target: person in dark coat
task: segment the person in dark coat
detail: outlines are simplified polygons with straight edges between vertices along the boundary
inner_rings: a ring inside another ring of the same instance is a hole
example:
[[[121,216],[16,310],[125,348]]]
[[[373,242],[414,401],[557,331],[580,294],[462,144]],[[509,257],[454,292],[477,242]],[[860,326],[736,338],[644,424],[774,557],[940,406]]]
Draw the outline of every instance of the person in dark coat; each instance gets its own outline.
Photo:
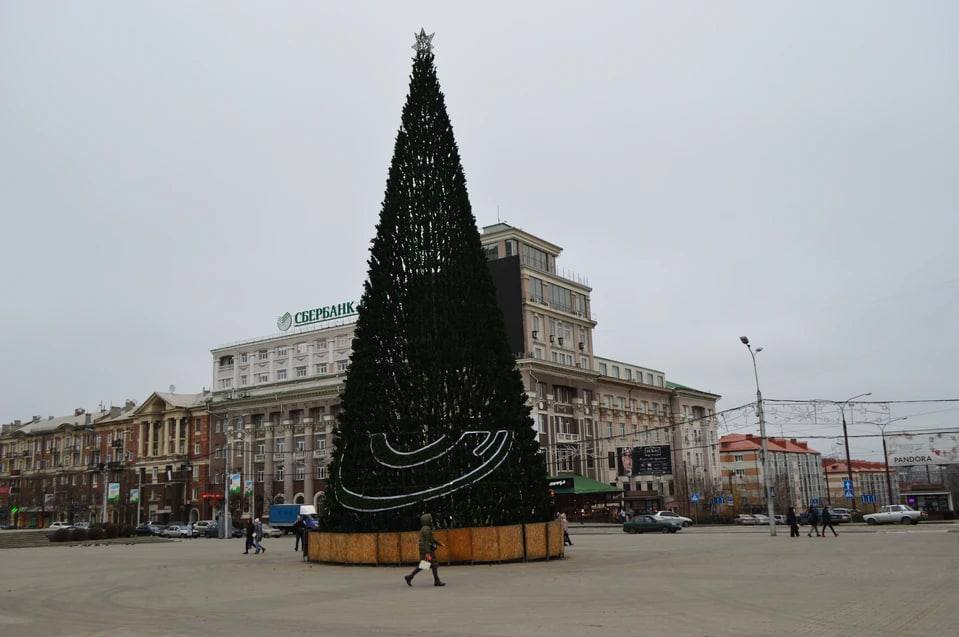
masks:
[[[303,516],[298,516],[296,520],[292,526],[295,537],[295,544],[294,551],[298,551],[302,540],[305,526]]]
[[[799,527],[797,517],[795,511],[793,507],[789,507],[787,511],[786,518],[786,522],[790,529],[790,537],[799,537]]]
[[[246,528],[246,544],[244,554],[249,554],[249,550],[254,546],[254,527],[252,519],[249,519]]]
[[[824,507],[822,512],[821,519],[822,526],[821,533],[822,537],[826,537],[825,533],[827,525],[833,533],[835,537],[838,537],[838,534],[833,526],[832,521],[831,514],[828,508]]]
[[[438,574],[438,565],[435,553],[436,546],[446,546],[434,539],[432,525],[432,518],[430,514],[423,514],[420,519],[421,524],[419,544],[420,561],[428,561],[434,578],[434,586],[445,586],[445,583],[440,580]],[[418,564],[411,574],[403,577],[408,586],[412,586],[412,581],[416,574],[422,570]]]
[[[814,506],[810,506],[807,511],[807,519],[810,526],[810,530],[807,534],[807,537],[811,537],[814,531],[817,537],[819,536],[818,523],[819,525],[819,517],[818,512]]]

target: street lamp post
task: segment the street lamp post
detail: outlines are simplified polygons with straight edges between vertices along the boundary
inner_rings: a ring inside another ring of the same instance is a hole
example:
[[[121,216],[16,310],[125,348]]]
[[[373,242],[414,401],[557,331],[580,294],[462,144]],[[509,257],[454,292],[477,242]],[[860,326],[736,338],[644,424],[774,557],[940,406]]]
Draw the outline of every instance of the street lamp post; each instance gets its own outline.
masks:
[[[890,420],[884,423],[872,423],[880,428],[883,448],[886,484],[887,488],[887,501],[890,505],[895,504],[893,501],[893,493],[885,435],[885,428],[892,423],[908,419],[908,416],[902,417]]]
[[[837,403],[841,411],[846,462],[847,468],[847,478],[851,488],[853,484],[853,481],[847,424],[844,409],[847,404],[855,399],[872,395],[870,391],[869,392],[854,396],[839,403]],[[857,505],[854,490],[851,505],[853,511],[857,511]]]
[[[776,536],[776,525],[773,500],[770,488],[770,481],[768,455],[768,443],[766,435],[763,401],[758,380],[758,368],[756,362],[756,354],[762,351],[761,347],[757,348],[754,352],[746,336],[741,336],[740,340],[747,348],[751,356],[754,368],[754,373],[757,390],[757,409],[760,427],[760,434],[763,457],[763,483],[767,505],[767,513],[769,520],[770,536]]]

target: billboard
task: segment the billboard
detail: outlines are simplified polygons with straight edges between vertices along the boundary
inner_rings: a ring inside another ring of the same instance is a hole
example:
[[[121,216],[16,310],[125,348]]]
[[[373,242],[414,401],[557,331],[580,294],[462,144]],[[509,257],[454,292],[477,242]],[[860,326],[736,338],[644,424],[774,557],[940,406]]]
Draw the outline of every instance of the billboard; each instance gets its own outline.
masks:
[[[252,497],[254,493],[254,481],[251,479],[246,479],[244,482],[244,497]]]
[[[622,476],[651,475],[663,475],[672,473],[671,452],[670,445],[652,445],[654,446],[623,447],[617,448],[618,466],[618,474]]]
[[[139,503],[139,488],[131,488],[129,494],[129,502],[133,504]]]
[[[887,434],[886,439],[888,451],[888,461],[890,466],[939,465],[959,464],[959,434],[955,433],[915,434],[900,434]]]
[[[112,482],[108,484],[107,502],[111,503],[115,503],[119,500],[120,492],[120,483],[116,482]]]
[[[241,474],[237,473],[230,474],[230,479],[229,492],[231,496],[239,496],[241,489]]]

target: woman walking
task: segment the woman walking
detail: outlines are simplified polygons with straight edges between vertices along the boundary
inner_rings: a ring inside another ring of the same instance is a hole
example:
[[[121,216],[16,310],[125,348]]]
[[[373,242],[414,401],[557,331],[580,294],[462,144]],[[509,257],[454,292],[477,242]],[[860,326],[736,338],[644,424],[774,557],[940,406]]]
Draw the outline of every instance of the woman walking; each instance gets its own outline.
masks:
[[[573,544],[568,533],[569,527],[569,523],[567,517],[565,513],[560,513],[559,516],[561,523],[563,534],[564,546],[570,545],[569,546],[573,545]]]
[[[430,514],[423,514],[420,519],[421,524],[419,546],[420,562],[410,575],[403,577],[408,586],[412,586],[412,581],[416,574],[423,570],[422,566],[424,562],[428,562],[434,578],[434,586],[446,586],[438,577],[438,567],[435,552],[437,545],[442,546],[446,546],[434,539],[432,527],[432,519]]]
[[[790,537],[799,537],[799,527],[797,517],[795,511],[793,507],[789,507],[787,511],[786,518],[786,522],[790,527]]]
[[[254,540],[254,536],[255,532],[253,520],[249,519],[245,531],[245,540],[246,544],[244,554],[249,554],[249,550],[255,546]]]
[[[810,526],[810,530],[807,534],[807,537],[811,537],[814,531],[818,538],[819,532],[818,528],[819,518],[818,511],[811,504],[807,510],[807,521]]]

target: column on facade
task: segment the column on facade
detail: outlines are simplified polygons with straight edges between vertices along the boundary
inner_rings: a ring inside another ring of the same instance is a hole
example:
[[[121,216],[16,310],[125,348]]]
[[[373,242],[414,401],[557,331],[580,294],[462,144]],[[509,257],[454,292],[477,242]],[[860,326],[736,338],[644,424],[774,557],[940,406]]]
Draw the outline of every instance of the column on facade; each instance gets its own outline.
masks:
[[[170,453],[169,448],[169,431],[170,419],[167,418],[162,421],[162,424],[161,455],[167,456]]]
[[[274,460],[274,426],[271,421],[265,424],[265,438],[264,442],[265,452],[264,456],[263,507],[262,516],[268,513],[273,495],[273,482],[275,469]]]
[[[284,501],[292,504],[294,495],[294,469],[296,465],[294,458],[294,449],[293,438],[294,430],[292,421],[288,418],[283,421],[285,444],[285,452],[284,493]]]
[[[314,423],[313,418],[304,418],[305,453],[304,499],[306,504],[313,504],[314,494],[314,480],[315,472],[313,455],[314,447]]]
[[[151,422],[145,423],[148,433],[148,447],[145,456],[152,456],[153,452],[155,436],[155,424],[157,423]]]
[[[174,429],[174,444],[173,453],[177,455],[180,451],[180,420],[173,418],[175,419],[171,419],[171,423]]]

